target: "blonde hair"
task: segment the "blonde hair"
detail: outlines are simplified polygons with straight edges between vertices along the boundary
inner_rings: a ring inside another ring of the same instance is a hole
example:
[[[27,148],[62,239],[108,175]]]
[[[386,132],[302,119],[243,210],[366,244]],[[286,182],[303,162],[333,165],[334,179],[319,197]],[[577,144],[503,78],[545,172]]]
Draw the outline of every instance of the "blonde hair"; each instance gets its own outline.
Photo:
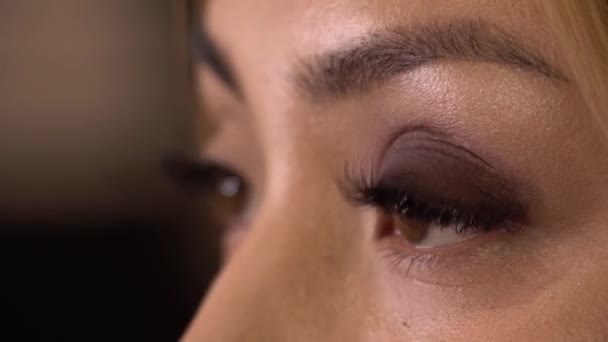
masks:
[[[562,50],[572,72],[573,80],[577,85],[589,106],[595,118],[599,123],[604,131],[608,136],[608,0],[555,0],[546,2],[546,9],[552,23],[558,31]]]

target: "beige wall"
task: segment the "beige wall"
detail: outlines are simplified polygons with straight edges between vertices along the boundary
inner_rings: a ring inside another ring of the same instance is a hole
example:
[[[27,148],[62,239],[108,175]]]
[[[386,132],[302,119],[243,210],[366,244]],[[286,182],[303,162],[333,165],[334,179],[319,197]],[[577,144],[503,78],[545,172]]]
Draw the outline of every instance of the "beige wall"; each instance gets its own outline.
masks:
[[[185,51],[185,13],[182,1],[162,0],[20,0],[16,1],[0,1],[0,137],[0,211],[3,217],[44,217],[106,215],[121,213],[152,215],[170,212],[179,206],[179,196],[164,178],[159,163],[163,155],[175,151],[194,151],[187,63]]]

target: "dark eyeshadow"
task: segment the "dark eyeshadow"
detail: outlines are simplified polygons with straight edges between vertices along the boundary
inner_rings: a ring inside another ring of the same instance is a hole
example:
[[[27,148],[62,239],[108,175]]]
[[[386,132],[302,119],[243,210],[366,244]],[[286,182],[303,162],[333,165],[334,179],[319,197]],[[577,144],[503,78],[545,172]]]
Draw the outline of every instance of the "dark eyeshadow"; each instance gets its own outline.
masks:
[[[526,216],[525,203],[519,194],[518,186],[502,174],[488,162],[471,151],[450,141],[446,137],[426,131],[413,131],[404,134],[395,139],[385,152],[379,165],[373,174],[372,184],[379,189],[399,189],[405,193],[414,194],[419,202],[450,206],[466,211],[479,213],[496,212],[510,216],[511,220],[525,221]]]

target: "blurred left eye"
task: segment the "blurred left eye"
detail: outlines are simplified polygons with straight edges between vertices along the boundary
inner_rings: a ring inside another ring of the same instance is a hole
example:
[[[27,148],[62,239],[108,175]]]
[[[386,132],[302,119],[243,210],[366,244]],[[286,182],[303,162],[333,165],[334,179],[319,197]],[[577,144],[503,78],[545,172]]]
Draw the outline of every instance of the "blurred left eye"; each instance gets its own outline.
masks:
[[[166,168],[170,176],[186,191],[203,199],[209,213],[222,225],[229,225],[237,220],[241,218],[246,208],[249,197],[248,185],[245,179],[232,170],[219,164],[211,162],[195,162],[193,161],[173,159],[165,163]]]

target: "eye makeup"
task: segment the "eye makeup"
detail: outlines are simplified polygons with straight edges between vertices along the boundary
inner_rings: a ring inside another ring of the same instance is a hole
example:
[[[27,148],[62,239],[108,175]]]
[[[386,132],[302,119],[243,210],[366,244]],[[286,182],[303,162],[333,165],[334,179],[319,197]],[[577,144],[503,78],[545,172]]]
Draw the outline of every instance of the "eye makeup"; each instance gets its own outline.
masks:
[[[407,227],[407,231],[399,229],[406,238],[412,234],[418,238],[411,240],[414,245],[428,235],[428,230],[436,228],[440,230],[451,229],[460,235],[487,232],[498,229],[514,230],[523,226],[527,221],[526,207],[515,184],[499,173],[497,169],[473,152],[451,141],[448,137],[429,129],[417,128],[406,132],[394,139],[385,151],[378,164],[371,167],[349,167],[346,178],[348,194],[356,203],[379,209],[383,215],[395,218],[392,225],[398,227]]]

